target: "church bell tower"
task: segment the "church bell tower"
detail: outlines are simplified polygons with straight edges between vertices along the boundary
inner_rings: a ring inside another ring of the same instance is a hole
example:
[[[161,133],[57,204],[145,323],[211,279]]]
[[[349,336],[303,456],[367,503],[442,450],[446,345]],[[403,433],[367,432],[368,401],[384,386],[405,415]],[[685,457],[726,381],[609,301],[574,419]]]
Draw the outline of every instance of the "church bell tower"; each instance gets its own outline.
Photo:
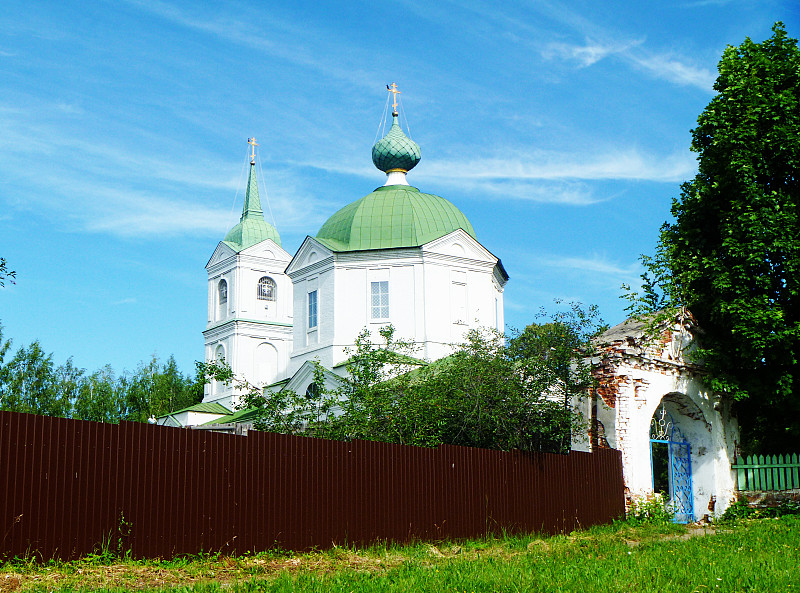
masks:
[[[275,227],[264,219],[258,187],[256,169],[256,140],[250,137],[249,173],[241,219],[218,245],[206,266],[208,274],[208,306],[207,325],[204,332],[206,361],[225,361],[231,368],[235,377],[257,387],[263,387],[285,378],[292,342],[292,284],[284,271],[292,257],[281,247],[281,239]],[[216,402],[233,411],[241,394],[234,386],[213,381],[205,387],[204,402]]]

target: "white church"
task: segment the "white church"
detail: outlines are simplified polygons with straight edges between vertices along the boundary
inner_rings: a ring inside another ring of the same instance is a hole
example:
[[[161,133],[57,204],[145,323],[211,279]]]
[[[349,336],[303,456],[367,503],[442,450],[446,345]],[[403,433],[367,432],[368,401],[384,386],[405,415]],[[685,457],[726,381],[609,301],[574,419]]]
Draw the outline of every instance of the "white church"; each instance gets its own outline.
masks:
[[[488,327],[504,330],[503,293],[508,277],[500,260],[479,242],[470,221],[453,203],[436,195],[424,193],[409,184],[405,175],[420,162],[420,147],[401,130],[395,100],[390,131],[372,147],[373,164],[387,175],[384,185],[335,212],[313,236],[308,236],[293,256],[283,249],[278,231],[263,216],[256,175],[254,139],[242,217],[217,246],[208,263],[208,314],[205,332],[205,361],[225,360],[235,376],[259,387],[305,393],[313,383],[314,360],[328,372],[340,376],[347,374],[345,362],[358,334],[366,327],[377,337],[379,329],[392,324],[396,338],[415,343],[418,357],[431,362],[452,353],[454,344],[463,343],[467,330]],[[234,386],[215,381],[206,387],[203,403],[158,419],[158,423],[176,426],[236,422],[239,394]]]
[[[314,382],[314,362],[318,360],[331,384],[347,373],[346,362],[358,334],[368,327],[376,341],[379,329],[392,324],[397,338],[418,345],[417,356],[429,362],[449,355],[469,330],[489,327],[504,330],[503,295],[508,276],[499,259],[480,243],[469,220],[454,204],[439,196],[424,193],[409,184],[405,176],[420,160],[420,147],[401,131],[395,100],[390,131],[372,148],[373,163],[386,174],[385,184],[334,213],[313,237],[308,235],[293,257],[283,249],[277,229],[264,220],[256,178],[254,138],[242,217],[217,246],[208,263],[208,312],[205,335],[205,361],[226,361],[236,377],[260,388],[308,393]],[[736,491],[730,464],[736,453],[739,429],[728,402],[705,387],[703,369],[683,354],[691,350],[693,324],[681,317],[664,326],[658,340],[647,339],[642,322],[628,320],[599,336],[597,358],[590,361],[598,386],[572,404],[585,421],[584,428],[573,434],[573,449],[615,448],[621,451],[626,494],[630,504],[661,490],[668,497],[679,521],[686,522],[726,509]],[[206,389],[203,402],[157,419],[158,424],[235,431],[247,425],[249,410],[238,410],[240,396],[235,386],[213,381]]]

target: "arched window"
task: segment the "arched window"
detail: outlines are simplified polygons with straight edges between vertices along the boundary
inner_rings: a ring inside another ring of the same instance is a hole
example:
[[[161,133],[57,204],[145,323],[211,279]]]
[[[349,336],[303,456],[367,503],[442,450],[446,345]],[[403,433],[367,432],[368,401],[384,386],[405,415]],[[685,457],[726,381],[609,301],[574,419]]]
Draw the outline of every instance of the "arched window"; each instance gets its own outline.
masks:
[[[319,398],[320,394],[320,389],[316,382],[312,382],[307,388],[305,393],[305,397],[310,400],[315,400]]]
[[[264,276],[258,281],[257,294],[257,300],[276,301],[277,289],[275,281],[271,277]]]
[[[228,291],[228,287],[225,279],[220,280],[218,285],[219,301],[220,305],[227,303]]]

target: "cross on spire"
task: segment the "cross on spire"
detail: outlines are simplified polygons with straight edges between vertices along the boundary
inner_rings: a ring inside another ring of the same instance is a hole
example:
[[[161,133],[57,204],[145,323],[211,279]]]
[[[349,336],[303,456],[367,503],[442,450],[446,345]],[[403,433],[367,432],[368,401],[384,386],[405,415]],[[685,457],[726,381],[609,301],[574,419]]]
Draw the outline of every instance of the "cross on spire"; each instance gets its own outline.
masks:
[[[391,85],[387,85],[387,90],[393,94],[393,105],[392,103],[393,111],[393,115],[397,115],[397,95],[402,92],[397,89],[397,85],[393,82]]]
[[[248,138],[247,142],[251,145],[252,149],[251,156],[251,164],[255,164],[255,147],[258,146],[255,136],[251,138]]]

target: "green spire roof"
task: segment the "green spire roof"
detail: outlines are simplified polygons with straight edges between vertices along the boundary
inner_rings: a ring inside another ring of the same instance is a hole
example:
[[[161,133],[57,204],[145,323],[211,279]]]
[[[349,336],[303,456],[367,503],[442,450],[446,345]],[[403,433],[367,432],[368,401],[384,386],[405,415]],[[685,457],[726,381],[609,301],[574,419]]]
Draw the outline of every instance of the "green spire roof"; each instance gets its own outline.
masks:
[[[251,161],[248,181],[242,216],[239,223],[228,232],[223,241],[237,252],[268,239],[272,239],[277,245],[281,246],[281,239],[275,227],[264,220],[258,190],[255,168],[255,163]]]
[[[388,133],[372,147],[372,161],[378,169],[385,172],[394,170],[409,171],[418,163],[421,157],[420,146],[405,135],[398,122],[398,115],[395,111],[393,115],[393,123]]]
[[[406,185],[392,185],[381,187],[338,211],[325,222],[316,237],[325,246],[337,252],[420,246],[460,228],[476,239],[474,229],[464,214],[448,200],[435,195],[422,193],[416,188]]]

